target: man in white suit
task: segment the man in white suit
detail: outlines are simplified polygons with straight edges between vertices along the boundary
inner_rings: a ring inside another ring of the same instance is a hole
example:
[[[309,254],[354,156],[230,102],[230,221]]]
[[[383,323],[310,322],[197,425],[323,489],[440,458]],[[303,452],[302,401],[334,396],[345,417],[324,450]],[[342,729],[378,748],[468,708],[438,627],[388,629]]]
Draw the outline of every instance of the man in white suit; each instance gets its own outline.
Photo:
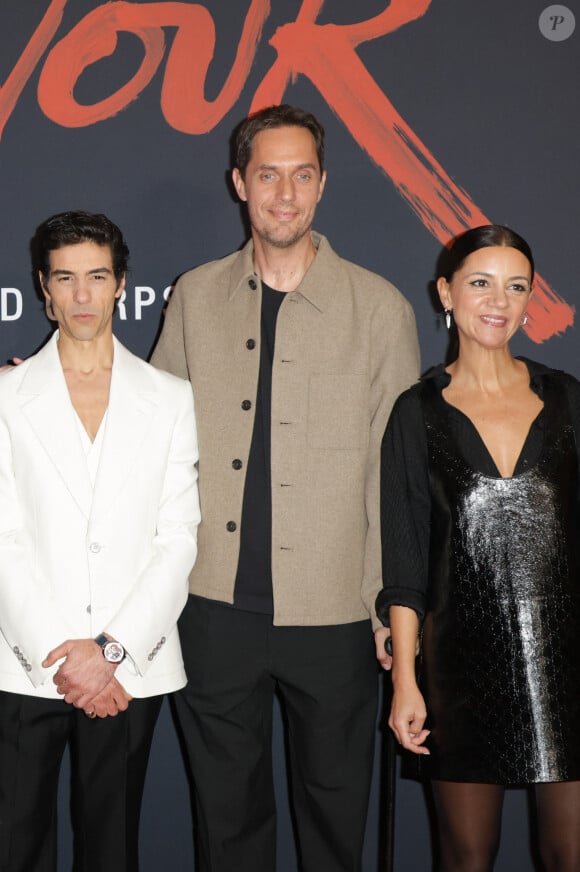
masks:
[[[104,216],[72,211],[51,217],[38,228],[32,246],[49,315],[59,328],[41,351],[0,378],[0,872],[53,872],[56,868],[55,809],[60,762],[67,741],[71,746],[76,871],[132,872],[138,868],[138,819],[149,749],[163,694],[183,687],[185,678],[176,624],[187,597],[189,572],[196,557],[196,530],[200,519],[197,490],[197,445],[191,385],[137,359],[112,336],[114,305],[124,289],[128,252],[120,230]]]

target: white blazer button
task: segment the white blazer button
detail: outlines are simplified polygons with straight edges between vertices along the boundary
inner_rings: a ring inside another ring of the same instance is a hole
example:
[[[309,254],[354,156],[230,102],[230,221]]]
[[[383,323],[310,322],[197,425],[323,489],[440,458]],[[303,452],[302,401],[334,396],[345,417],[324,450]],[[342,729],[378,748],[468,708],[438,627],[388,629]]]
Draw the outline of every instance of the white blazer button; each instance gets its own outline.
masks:
[[[101,548],[100,544],[97,542],[93,542],[89,545],[89,549],[92,553],[96,554],[100,552]]]

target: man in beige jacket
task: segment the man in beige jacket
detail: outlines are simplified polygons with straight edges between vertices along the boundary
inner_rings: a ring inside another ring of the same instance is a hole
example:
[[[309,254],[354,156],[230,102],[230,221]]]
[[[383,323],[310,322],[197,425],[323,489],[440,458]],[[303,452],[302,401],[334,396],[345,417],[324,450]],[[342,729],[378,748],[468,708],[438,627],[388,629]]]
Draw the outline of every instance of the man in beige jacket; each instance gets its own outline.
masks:
[[[238,127],[233,181],[240,199],[247,204],[252,237],[243,250],[184,274],[176,285],[153,363],[193,382],[198,424],[201,513],[198,560],[190,578],[190,597],[179,625],[189,685],[178,696],[178,711],[195,784],[198,862],[200,872],[274,872],[276,827],[271,755],[272,703],[276,689],[282,698],[288,729],[292,787],[301,862],[305,872],[356,872],[360,867],[373,757],[378,681],[371,623],[378,628],[372,605],[381,586],[379,516],[379,456],[381,440],[393,401],[418,376],[418,345],[412,308],[389,282],[336,256],[327,240],[310,229],[327,177],[323,169],[324,131],[312,115],[290,106],[277,106],[253,115]],[[376,650],[383,649],[386,630],[377,628]]]

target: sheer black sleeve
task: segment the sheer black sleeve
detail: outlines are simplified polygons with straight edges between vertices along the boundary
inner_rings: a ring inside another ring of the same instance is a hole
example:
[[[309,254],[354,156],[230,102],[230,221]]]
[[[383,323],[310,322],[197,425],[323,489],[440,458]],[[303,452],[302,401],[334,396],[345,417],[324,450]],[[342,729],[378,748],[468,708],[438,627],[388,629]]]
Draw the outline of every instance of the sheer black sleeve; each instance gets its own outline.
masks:
[[[381,522],[383,589],[378,595],[376,603],[377,614],[384,625],[388,625],[388,610],[391,605],[402,605],[414,609],[421,619],[425,612],[428,566],[431,501],[429,489],[427,442],[419,395],[420,385],[402,394],[394,406],[382,443],[381,460]]]

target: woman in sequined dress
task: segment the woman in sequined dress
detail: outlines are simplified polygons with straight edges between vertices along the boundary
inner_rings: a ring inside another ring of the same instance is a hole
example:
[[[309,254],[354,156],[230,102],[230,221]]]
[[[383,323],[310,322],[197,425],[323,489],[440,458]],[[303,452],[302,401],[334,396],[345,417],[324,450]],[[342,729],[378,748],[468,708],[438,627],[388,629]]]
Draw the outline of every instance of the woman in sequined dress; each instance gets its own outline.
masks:
[[[572,376],[511,355],[508,341],[526,320],[535,267],[528,243],[508,228],[488,224],[458,236],[448,253],[448,267],[436,283],[448,324],[456,322],[459,354],[452,364],[434,368],[396,402],[383,442],[381,501],[384,587],[377,600],[377,613],[391,627],[393,651],[393,701],[389,723],[402,747],[416,755],[421,773],[431,779],[437,812],[444,872],[485,872],[492,869],[499,842],[504,786],[534,784],[542,859],[548,872],[580,872],[580,546],[579,505],[580,385]],[[420,634],[421,654],[416,676],[415,652]]]

